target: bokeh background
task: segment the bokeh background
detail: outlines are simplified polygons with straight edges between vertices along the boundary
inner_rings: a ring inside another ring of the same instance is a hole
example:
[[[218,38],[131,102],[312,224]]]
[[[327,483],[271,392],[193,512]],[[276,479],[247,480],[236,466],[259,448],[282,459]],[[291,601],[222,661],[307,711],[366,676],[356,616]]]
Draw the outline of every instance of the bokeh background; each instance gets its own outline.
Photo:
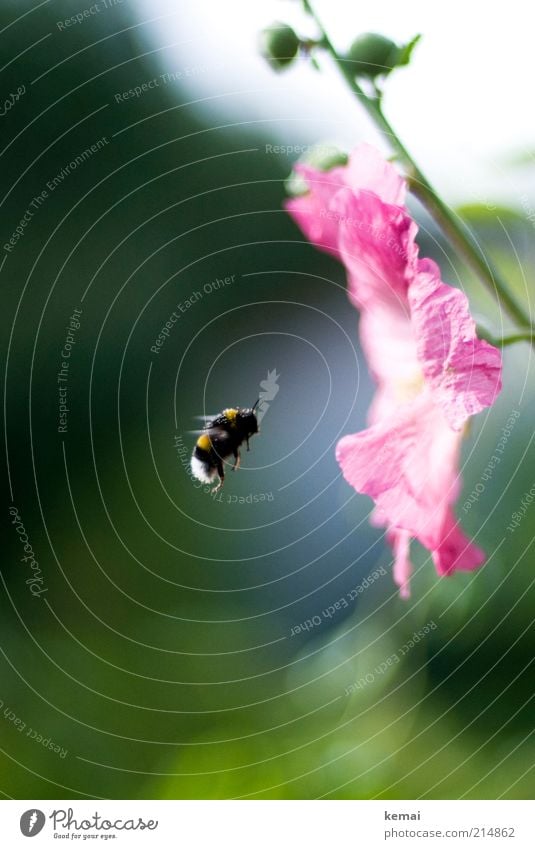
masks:
[[[297,3],[59,2],[0,2],[0,16],[2,246],[8,242],[28,207],[34,212],[20,239],[0,257],[5,444],[0,630],[0,792],[7,798],[530,798],[533,786],[533,505],[513,532],[506,529],[535,481],[533,438],[535,402],[528,345],[505,350],[505,388],[493,409],[477,417],[465,442],[459,516],[490,557],[481,571],[439,580],[426,553],[414,545],[415,572],[410,601],[400,601],[390,576],[391,557],[379,531],[368,526],[371,503],[344,483],[333,455],[338,437],[363,427],[373,388],[358,347],[356,314],[346,298],[343,268],[305,242],[282,208],[284,184],[298,153],[273,153],[273,145],[382,143],[329,66],[321,74],[306,65],[276,76],[256,53],[256,31],[281,16],[307,30]],[[392,78],[384,106],[421,162],[527,305],[533,296],[535,191],[525,41],[530,28],[478,3],[438,21],[421,2],[366,11],[341,1],[317,4],[342,49],[360,31],[373,28],[399,40],[424,33],[412,66]],[[271,371],[279,388],[241,465],[216,500],[192,483],[186,464],[200,416],[254,403]],[[439,260],[446,280],[466,290],[473,308],[498,333],[508,326],[501,312],[450,250],[416,205],[423,254]],[[67,432],[59,432],[58,380],[69,317],[81,309],[69,364]],[[8,511],[15,504],[41,569],[46,592],[33,598],[26,581],[30,572]],[[513,413],[502,459],[480,491],[483,474]],[[155,353],[156,338],[177,307],[181,316]],[[98,149],[73,168],[68,164],[101,139]],[[476,486],[479,498],[467,511],[462,506]],[[423,628],[427,633],[403,654],[403,647]],[[65,20],[87,10],[84,19],[66,27]],[[485,8],[487,38],[477,37]]]

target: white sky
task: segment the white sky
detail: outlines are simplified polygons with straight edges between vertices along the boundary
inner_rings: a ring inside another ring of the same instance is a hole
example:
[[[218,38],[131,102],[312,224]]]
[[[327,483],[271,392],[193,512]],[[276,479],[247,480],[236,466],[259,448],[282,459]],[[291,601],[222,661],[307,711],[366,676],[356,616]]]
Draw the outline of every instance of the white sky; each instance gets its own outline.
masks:
[[[507,200],[517,207],[527,179],[535,189],[535,168],[512,170],[507,161],[511,155],[535,150],[535,122],[533,116],[534,40],[535,7],[526,0],[513,0],[508,5],[481,0],[451,0],[448,4],[422,0],[373,0],[315,0],[315,5],[336,46],[344,49],[361,31],[377,31],[403,42],[420,31],[423,35],[409,68],[398,71],[386,82],[385,113],[419,163],[450,202]],[[296,0],[136,0],[142,19],[164,18],[146,28],[145,35],[152,33],[156,47],[179,41],[188,43],[160,52],[166,69],[196,68],[191,78],[192,97],[209,98],[205,108],[213,123],[273,120],[269,129],[274,141],[287,144],[331,140],[347,148],[363,139],[377,143],[378,137],[360,108],[335,74],[319,74],[304,65],[275,75],[258,56],[256,47],[257,31],[274,20],[286,20],[302,31],[305,18]]]

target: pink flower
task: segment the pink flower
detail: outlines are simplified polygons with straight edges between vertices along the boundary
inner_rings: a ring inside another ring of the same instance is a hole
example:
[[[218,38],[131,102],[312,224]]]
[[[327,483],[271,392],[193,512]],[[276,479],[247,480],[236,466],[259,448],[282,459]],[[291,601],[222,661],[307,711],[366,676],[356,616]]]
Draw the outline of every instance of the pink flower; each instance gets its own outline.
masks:
[[[338,222],[336,212],[330,208],[331,201],[342,186],[354,187],[358,186],[360,190],[369,190],[377,193],[384,202],[400,205],[404,201],[406,189],[405,182],[392,166],[381,158],[372,146],[362,144],[353,152],[346,166],[337,166],[326,172],[319,171],[305,164],[298,164],[295,169],[298,174],[305,179],[311,190],[308,194],[286,200],[285,206],[302,230],[307,238],[319,248],[338,256]]]
[[[468,418],[493,403],[501,387],[501,356],[498,350],[478,337],[464,293],[441,282],[439,269],[431,259],[418,259],[417,228],[403,204],[405,186],[402,177],[372,148],[362,145],[353,153],[347,167],[324,173],[308,168],[301,170],[311,191],[307,195],[288,201],[287,208],[308,237],[318,246],[340,257],[348,272],[349,297],[361,314],[359,327],[362,346],[378,388],[369,413],[369,429],[341,438],[335,453],[345,479],[359,492],[369,495],[376,505],[371,522],[385,527],[394,555],[394,578],[403,597],[408,596],[411,567],[409,548],[413,536],[430,551],[439,575],[478,567],[486,557],[463,533],[452,509],[461,486],[458,468],[463,429]]]

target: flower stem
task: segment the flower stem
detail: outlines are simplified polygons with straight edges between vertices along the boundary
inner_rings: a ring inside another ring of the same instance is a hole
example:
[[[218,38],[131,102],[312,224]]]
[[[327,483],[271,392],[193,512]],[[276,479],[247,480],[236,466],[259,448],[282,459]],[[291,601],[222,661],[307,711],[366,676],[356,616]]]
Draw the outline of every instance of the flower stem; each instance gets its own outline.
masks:
[[[533,344],[534,340],[534,337],[532,332],[514,334],[502,337],[495,337],[486,329],[478,325],[477,332],[478,337],[484,339],[497,348],[501,348],[515,344],[519,342],[528,342]]]
[[[348,85],[374,122],[387,138],[392,148],[405,167],[411,190],[438,225],[460,255],[518,326],[524,329],[533,329],[529,316],[510,291],[507,284],[475,245],[461,221],[436,193],[429,181],[414,161],[385,116],[381,107],[380,98],[369,97],[358,84],[351,70],[351,64],[339,56],[309,0],[303,0],[304,9],[314,20],[321,33],[321,44],[331,56]],[[521,338],[532,338],[528,335]]]

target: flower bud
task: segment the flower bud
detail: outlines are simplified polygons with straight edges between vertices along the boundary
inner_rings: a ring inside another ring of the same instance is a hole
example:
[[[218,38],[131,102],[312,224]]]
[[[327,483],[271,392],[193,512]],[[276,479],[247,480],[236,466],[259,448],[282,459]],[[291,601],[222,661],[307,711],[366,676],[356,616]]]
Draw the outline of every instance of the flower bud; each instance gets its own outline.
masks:
[[[294,30],[289,25],[279,22],[275,22],[261,31],[259,38],[259,48],[262,55],[269,63],[273,69],[278,71],[283,70],[293,62],[299,51],[300,41]]]
[[[376,33],[364,33],[357,38],[351,46],[347,55],[350,69],[357,76],[367,77],[372,79],[378,76],[389,74],[396,65],[399,55],[399,47],[390,39]]]

